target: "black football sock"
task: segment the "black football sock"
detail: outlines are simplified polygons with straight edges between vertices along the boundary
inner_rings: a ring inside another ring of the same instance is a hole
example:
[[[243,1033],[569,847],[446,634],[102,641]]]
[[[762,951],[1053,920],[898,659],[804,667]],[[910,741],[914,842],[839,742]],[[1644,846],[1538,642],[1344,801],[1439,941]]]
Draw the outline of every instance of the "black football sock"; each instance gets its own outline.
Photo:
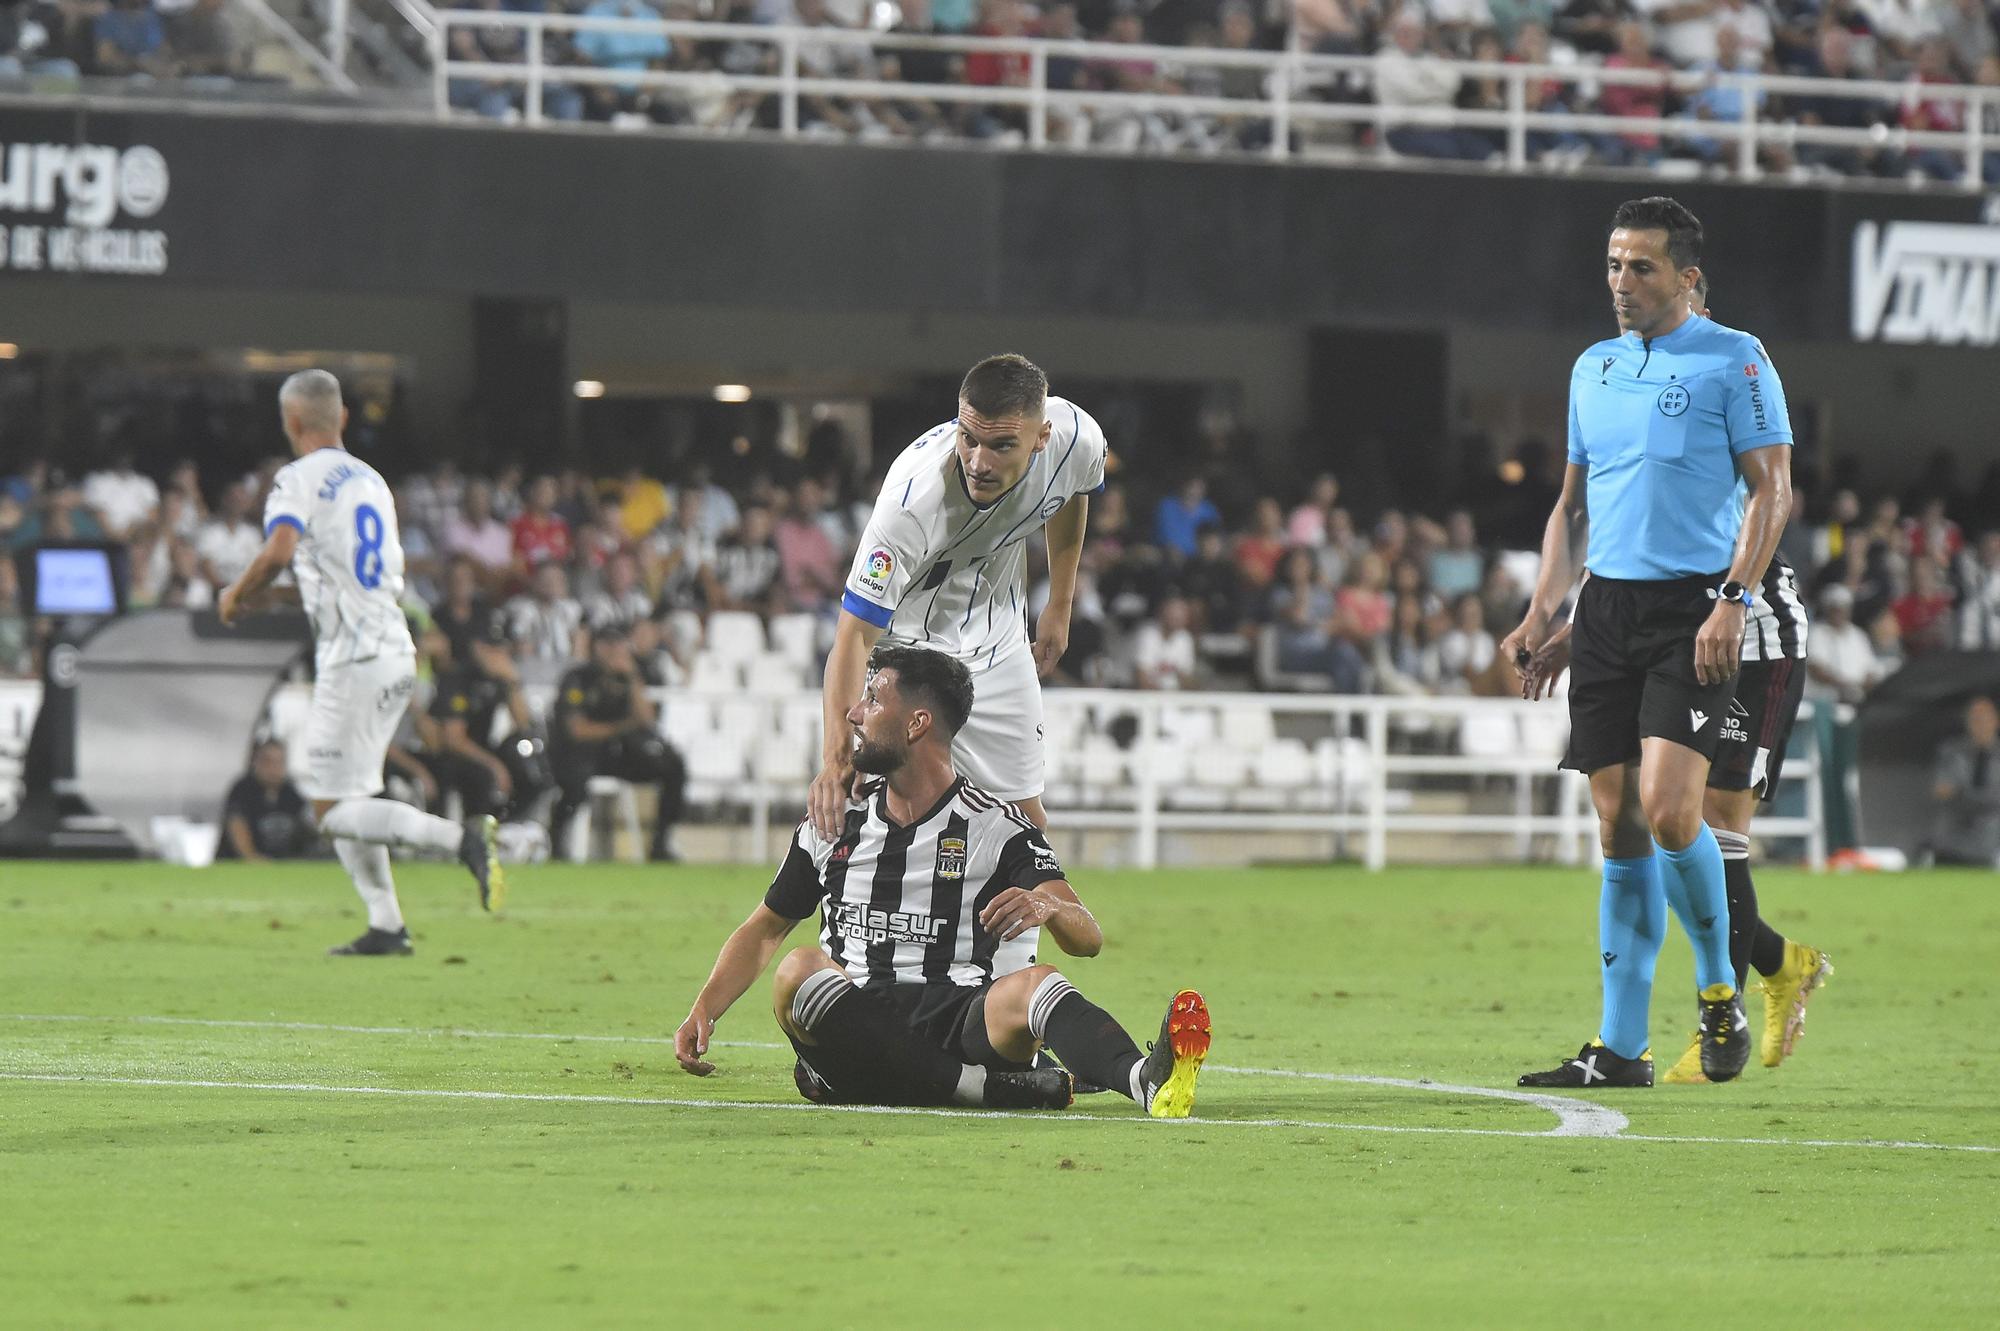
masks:
[[[1712,828],[1722,854],[1729,919],[1729,952],[1735,987],[1740,995],[1743,989],[1759,922],[1757,900],[1749,863],[1749,840],[1747,835],[1726,829]]]
[[[1759,917],[1755,934],[1751,942],[1750,962],[1760,975],[1767,977],[1775,976],[1784,964],[1786,940],[1784,936],[1773,929]]]
[[[1046,977],[1031,996],[1029,1007],[1029,1032],[1052,1049],[1076,1078],[1120,1092],[1139,1102],[1144,1092],[1134,1086],[1134,1072],[1144,1059],[1130,1035],[1106,1012],[1089,1001],[1059,974]]]
[[[793,1003],[793,1022],[810,1035],[813,1044],[827,1050],[834,1065],[853,1070],[853,1084],[834,1087],[843,1099],[879,1104],[935,1106],[954,1104],[966,1066],[943,1050],[927,1047],[891,1010],[862,996],[862,992],[835,971],[820,971],[809,977]]]

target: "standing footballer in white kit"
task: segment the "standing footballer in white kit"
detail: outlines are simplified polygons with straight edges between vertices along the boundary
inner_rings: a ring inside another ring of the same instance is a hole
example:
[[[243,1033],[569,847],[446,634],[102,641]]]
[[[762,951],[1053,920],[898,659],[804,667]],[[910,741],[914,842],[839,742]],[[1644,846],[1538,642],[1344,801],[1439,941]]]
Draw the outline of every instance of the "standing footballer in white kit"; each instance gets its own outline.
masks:
[[[387,846],[455,853],[477,882],[482,906],[492,910],[503,904],[505,881],[495,850],[497,822],[490,816],[458,824],[379,795],[386,751],[411,698],[415,680],[415,649],[401,605],[404,560],[391,490],[377,471],[347,452],[341,439],[348,417],[335,376],[309,369],[290,376],[279,391],[282,424],[296,458],[278,472],[265,510],[265,546],[236,582],[222,592],[216,609],[224,625],[294,589],[273,588],[273,581],[288,564],[314,635],[316,674],[306,735],[307,776],[300,786],[367,908],[368,929],[352,942],[330,949],[334,955],[409,955],[413,949],[396,894]]]
[[[1090,496],[1104,486],[1107,445],[1098,422],[1072,402],[1049,395],[1044,372],[1022,356],[1001,354],[975,364],[962,382],[957,417],[919,436],[890,466],[842,596],[835,641],[824,671],[824,763],[809,792],[810,819],[824,840],[840,837],[853,778],[851,729],[845,718],[864,688],[869,654],[878,640],[945,651],[968,666],[976,690],[972,713],[952,743],[953,762],[970,783],[1011,804],[1045,829],[1041,682],[1065,653]],[[1031,646],[1026,629],[1026,542],[1046,526],[1051,590]]]

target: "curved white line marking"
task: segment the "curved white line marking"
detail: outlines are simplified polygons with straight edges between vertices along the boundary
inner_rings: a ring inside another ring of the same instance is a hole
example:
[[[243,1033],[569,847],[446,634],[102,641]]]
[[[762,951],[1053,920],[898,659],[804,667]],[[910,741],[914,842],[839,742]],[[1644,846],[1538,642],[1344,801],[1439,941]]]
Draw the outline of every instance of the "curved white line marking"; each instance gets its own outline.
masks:
[[[1589,1101],[1496,1088],[1445,1083],[1429,1080],[1212,1065],[1212,1070],[1235,1074],[1283,1077],[1343,1083],[1385,1086],[1511,1101],[1543,1109],[1557,1116],[1557,1126],[1538,1136],[1613,1138],[1625,1132],[1630,1122],[1623,1113]]]

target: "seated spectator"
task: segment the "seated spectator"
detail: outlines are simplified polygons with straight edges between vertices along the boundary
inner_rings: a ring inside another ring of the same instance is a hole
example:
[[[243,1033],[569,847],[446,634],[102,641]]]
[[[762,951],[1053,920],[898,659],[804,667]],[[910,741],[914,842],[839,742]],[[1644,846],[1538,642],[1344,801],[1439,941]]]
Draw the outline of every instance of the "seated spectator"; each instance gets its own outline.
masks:
[[[1221,524],[1222,516],[1207,496],[1206,481],[1198,476],[1192,476],[1183,482],[1176,493],[1160,500],[1155,512],[1154,541],[1171,556],[1184,560],[1197,552],[1196,533],[1203,524]]]
[[[1953,596],[1938,564],[1929,558],[1911,562],[1911,581],[1909,591],[1894,601],[1892,608],[1905,650],[1910,656],[1949,648],[1953,640],[1952,608]]]
[[[1377,643],[1374,661],[1376,685],[1379,692],[1401,696],[1427,696],[1437,692],[1442,678],[1441,655],[1438,646],[1431,641],[1430,622],[1418,598],[1399,598],[1395,603],[1389,630]]]
[[[1604,62],[1607,70],[1657,74],[1657,79],[1638,82],[1606,82],[1599,96],[1599,110],[1605,115],[1638,119],[1661,118],[1665,105],[1668,65],[1653,55],[1645,26],[1633,20],[1618,27],[1619,50]],[[1657,133],[1642,132],[1627,134],[1598,136],[1598,150],[1608,164],[1616,166],[1657,163],[1661,155],[1661,142]]]
[[[1511,104],[1506,80],[1496,73],[1470,76],[1463,80],[1454,99],[1454,106],[1466,111],[1500,113],[1506,112]],[[1497,33],[1488,28],[1471,35],[1469,56],[1473,60],[1497,65],[1505,62],[1506,52]],[[1468,143],[1483,144],[1487,158],[1504,153],[1506,149],[1506,130],[1496,127],[1470,127],[1460,131]]]
[[[1188,600],[1178,595],[1170,595],[1162,601],[1156,617],[1141,626],[1134,638],[1134,669],[1136,687],[1147,690],[1177,690],[1192,687],[1197,683],[1198,662]]]
[[[277,740],[267,740],[255,746],[249,771],[228,790],[221,815],[222,829],[215,857],[257,863],[303,857],[310,853],[317,835],[309,804],[288,776],[286,745]]]
[[[426,765],[440,792],[457,790],[467,816],[492,815],[508,822],[519,817],[553,784],[541,744],[532,735],[534,719],[524,695],[504,625],[491,618],[484,639],[463,657],[455,656],[450,637],[433,625],[421,642],[435,674],[435,690],[428,712]],[[503,707],[510,720],[504,736],[496,736],[496,724]]]
[[[461,556],[451,560],[444,576],[444,598],[430,608],[433,625],[448,637],[453,658],[460,661],[469,659],[475,643],[488,637],[488,624],[496,618],[494,609],[481,593],[476,565],[468,558]]]
[[[1968,704],[1964,716],[1964,735],[1945,741],[1939,749],[1933,773],[1932,799],[1938,807],[1931,829],[1930,848],[1938,863],[2000,868],[2000,712],[1992,699],[1980,697]]]
[[[1271,598],[1279,668],[1288,672],[1329,675],[1339,693],[1362,693],[1366,680],[1366,659],[1352,641],[1334,633],[1339,614],[1334,590],[1322,575],[1310,550],[1294,549],[1285,560]]]
[[[687,482],[680,490],[680,501],[685,504],[690,494],[699,494],[700,529],[712,540],[717,542],[736,531],[741,522],[741,510],[735,498],[728,489],[714,482],[706,464],[696,464],[688,470]],[[865,505],[859,521],[864,524],[872,510]]]
[[[1867,631],[1853,621],[1854,595],[1844,586],[1837,584],[1828,587],[1819,598],[1819,615],[1810,623],[1805,696],[1816,701],[1856,704],[1886,675]]]
[[[251,514],[253,495],[248,481],[238,481],[223,487],[214,515],[200,530],[194,544],[200,560],[202,576],[215,587],[225,587],[234,582],[256,557],[263,547],[264,534]]]
[[[1427,617],[1440,611],[1444,606],[1425,581],[1422,566],[1415,556],[1397,560],[1390,568],[1389,592],[1394,602],[1409,600],[1418,605],[1420,614]]]
[[[1456,509],[1448,515],[1445,526],[1447,545],[1428,554],[1427,579],[1431,589],[1439,596],[1449,601],[1478,589],[1484,566],[1484,556],[1478,545],[1472,514],[1464,509]]]
[[[1373,77],[1376,102],[1394,113],[1388,120],[1387,142],[1391,150],[1403,155],[1445,159],[1482,160],[1491,154],[1491,146],[1484,139],[1449,126],[1450,111],[1461,84],[1460,74],[1434,51],[1421,11],[1406,7],[1398,12],[1390,25],[1388,41],[1379,48],[1374,59]]]
[[[665,65],[673,50],[668,38],[661,32],[596,29],[577,32],[571,44],[582,61],[604,68],[636,73]],[[608,120],[619,114],[644,114],[651,106],[650,96],[635,80],[617,84],[590,84],[587,94],[589,119]],[[592,0],[582,11],[582,17],[663,20],[663,14],[646,0]]]
[[[158,13],[147,0],[112,0],[112,6],[93,19],[94,73],[108,76],[170,77],[173,71],[166,43],[165,27]]]
[[[403,515],[415,507],[407,504],[407,486],[396,486],[393,492],[399,523],[399,533],[404,555],[404,570],[407,594],[427,605],[442,598],[442,584],[445,561],[441,558],[434,534],[420,522],[404,519]]]
[[[1718,48],[1716,63],[1726,68],[1735,63],[1724,57],[1720,50],[1720,34],[1723,29],[1731,30],[1735,35],[1741,62],[1754,71],[1766,68],[1773,55],[1775,37],[1771,16],[1759,0],[1720,0],[1716,13]]]
[[[1900,124],[1911,131],[1959,134],[1965,132],[1965,102],[1947,97],[1926,97],[1921,90],[1928,85],[1949,85],[1959,82],[1951,65],[1950,49],[1941,38],[1929,37],[1918,43],[1913,70],[1904,96]],[[1910,169],[1937,181],[1956,181],[1965,173],[1965,153],[1955,147],[1917,147],[1910,152]]]
[[[1559,5],[1558,0],[1487,0],[1485,7],[1487,18],[1474,23],[1475,28],[1489,22],[1504,50],[1516,46],[1521,31],[1531,26],[1541,29],[1544,35],[1554,22]]]
[[[1964,592],[1960,608],[1958,647],[1968,651],[2000,651],[2000,529],[1986,532],[1978,541],[1976,555],[1969,550],[1961,559],[1959,580]]]
[[[1830,90],[1825,94],[1793,95],[1786,100],[1791,113],[1800,125],[1865,130],[1888,120],[1888,110],[1877,101]],[[1794,152],[1799,163],[1848,175],[1867,173],[1880,174],[1889,164],[1882,150],[1871,147],[1800,143]],[[1806,73],[1831,82],[1856,82],[1865,76],[1854,67],[1854,36],[1843,27],[1828,26],[1818,32],[1813,65]],[[1836,512],[1835,522],[1854,522],[1859,510],[1843,518]]]
[[[1488,569],[1481,586],[1480,595],[1484,622],[1488,629],[1503,635],[1519,623],[1525,610],[1527,595],[1502,563],[1496,560]]]
[[[776,547],[770,508],[757,503],[745,506],[740,530],[720,543],[705,590],[708,610],[748,611],[764,615],[784,613],[784,589],[781,581],[782,559]]]
[[[690,488],[682,492],[672,521],[659,529],[640,548],[639,552],[647,583],[655,590],[661,611],[699,609],[718,553],[716,542],[707,532],[704,516],[706,498],[702,491]]]
[[[227,9],[226,0],[195,0],[167,17],[168,39],[178,71],[182,76],[229,77],[241,72],[243,57],[242,43]]]
[[[520,649],[523,660],[545,665],[579,659],[583,656],[582,607],[570,594],[567,573],[562,565],[552,560],[541,565],[533,575],[530,592],[513,598],[507,606],[509,636]]]
[[[1306,499],[1294,508],[1287,521],[1286,532],[1288,543],[1316,549],[1324,545],[1328,538],[1327,527],[1330,516],[1337,505],[1340,491],[1338,480],[1332,473],[1321,473],[1314,481]]]
[[[1451,626],[1439,639],[1439,673],[1442,691],[1450,693],[1466,693],[1471,691],[1471,682],[1489,670],[1497,650],[1497,641],[1487,627],[1486,608],[1477,594],[1465,593],[1453,603]]]
[[[1903,521],[1904,549],[1911,559],[1929,557],[1948,567],[1960,557],[1965,547],[1963,531],[1957,523],[1947,516],[1945,500],[1933,497],[1922,504],[1919,514]]]
[[[491,483],[481,478],[466,484],[462,509],[447,522],[443,534],[443,546],[447,555],[467,558],[479,571],[482,583],[490,590],[498,589],[506,580],[513,566],[513,534],[493,512],[493,489]]]
[[[818,481],[808,476],[798,483],[789,512],[777,525],[773,541],[779,553],[784,587],[791,606],[815,611],[839,600],[846,572],[841,551],[829,537],[821,522],[825,510],[825,491]]]
[[[618,553],[605,564],[602,588],[584,602],[584,621],[593,634],[611,626],[622,629],[629,635],[636,625],[649,624],[655,613],[655,605],[639,582],[637,561],[630,553]]]
[[[557,848],[565,846],[567,826],[586,800],[591,776],[605,775],[656,786],[657,805],[648,858],[657,861],[677,859],[672,833],[684,805],[686,766],[681,754],[658,733],[658,708],[648,690],[629,642],[613,626],[594,634],[588,659],[561,678],[551,716],[549,752],[559,791],[548,831]]]
[[[1877,48],[1878,76],[1886,78],[1898,77],[1919,59],[1921,45],[1936,37],[1940,31],[1936,13],[1930,0],[1858,0],[1857,7],[1864,16]]]
[[[1226,633],[1235,631],[1243,622],[1255,600],[1248,596],[1237,564],[1227,557],[1220,527],[1208,523],[1197,534],[1197,553],[1178,574],[1177,582],[1190,603],[1193,620],[1199,631],[1206,633]]]
[[[1251,531],[1238,537],[1234,545],[1233,558],[1245,586],[1254,592],[1260,593],[1271,584],[1288,547],[1283,512],[1276,500],[1268,497],[1257,502]]]
[[[80,72],[76,63],[64,55],[63,39],[67,24],[61,8],[48,0],[15,0],[0,5],[0,79],[19,79],[26,76],[75,80]]]
[[[134,470],[132,452],[122,449],[107,468],[85,475],[82,488],[82,499],[94,511],[110,540],[125,541],[135,530],[155,516],[161,500],[159,488],[152,478]]]
[[[663,482],[645,473],[642,466],[634,465],[625,472],[618,485],[617,529],[628,544],[636,545],[660,528],[674,511],[673,499]],[[580,515],[564,513],[573,526]]]
[[[1721,23],[1720,0],[1631,0],[1636,19],[1650,26],[1649,42],[1671,66],[1693,68],[1714,60],[1716,53],[1716,33]]]
[[[1955,72],[1962,81],[1973,81],[1984,62],[2000,57],[2000,11],[1991,10],[1986,0],[1939,0],[1932,11],[1940,37],[1950,51]]]
[[[1684,118],[1714,122],[1723,127],[1739,124],[1744,114],[1745,94],[1731,76],[1762,72],[1762,56],[1744,50],[1738,26],[1722,25],[1714,33],[1716,56],[1692,67],[1708,75],[1708,82],[1690,98],[1680,115]],[[1682,140],[1685,151],[1711,164],[1734,160],[1735,139],[1704,136]],[[1756,107],[1762,108],[1765,98],[1760,91],[1752,99]]]
[[[1391,615],[1392,599],[1388,590],[1388,567],[1379,555],[1369,551],[1350,568],[1348,580],[1336,591],[1336,633],[1356,646],[1365,660],[1372,651],[1375,642],[1387,632]]]
[[[1584,56],[1609,57],[1620,49],[1620,28],[1635,17],[1630,0],[1566,0],[1550,26],[1553,35]]]
[[[1160,548],[1146,543],[1128,546],[1118,561],[1105,569],[1099,581],[1100,594],[1107,614],[1120,626],[1129,629],[1152,616],[1161,600],[1170,592],[1168,568]],[[1089,551],[1090,543],[1087,539],[1085,549]]]
[[[403,523],[423,526],[441,544],[453,519],[464,505],[466,483],[453,462],[445,460],[428,472],[414,474],[404,481],[398,497],[398,514]]]
[[[1300,49],[1317,54],[1340,55],[1362,54],[1370,49],[1371,6],[1364,0],[1292,0],[1292,24]]]
[[[525,510],[511,522],[510,537],[513,561],[517,573],[526,574],[548,562],[564,563],[571,557],[573,546],[569,524],[554,509],[559,491],[554,476],[542,475],[535,478],[527,488]]]
[[[963,82],[976,87],[1028,87],[1032,74],[1032,58],[1025,49],[1008,51],[982,50],[966,53],[962,58]],[[1027,126],[1026,113],[1021,107],[975,104],[963,110],[958,117],[963,131],[977,140],[1000,139],[1017,143],[1025,141]],[[980,37],[1018,39],[1028,36],[1029,13],[1021,0],[982,0],[975,32]]]
[[[199,611],[212,609],[215,599],[216,586],[202,575],[200,560],[195,547],[189,543],[174,538],[169,545],[169,576],[160,593],[158,604],[161,608]]]

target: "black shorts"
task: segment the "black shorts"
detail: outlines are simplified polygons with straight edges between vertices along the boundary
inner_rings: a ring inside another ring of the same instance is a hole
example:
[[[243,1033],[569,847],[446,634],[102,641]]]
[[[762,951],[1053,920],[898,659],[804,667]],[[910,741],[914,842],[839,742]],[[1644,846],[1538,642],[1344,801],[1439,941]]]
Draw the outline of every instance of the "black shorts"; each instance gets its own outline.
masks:
[[[1713,789],[1728,791],[1755,790],[1766,805],[1774,798],[1802,698],[1806,672],[1803,661],[1781,658],[1769,661],[1744,661],[1719,739],[1707,783]]]
[[[1695,638],[1716,604],[1709,593],[1725,579],[1721,574],[1666,581],[1627,581],[1590,575],[1582,586],[1572,618],[1569,743],[1561,767],[1589,773],[1640,759],[1642,737],[1663,737],[1713,759],[1735,687],[1735,678],[1709,685],[1699,683],[1694,668]]]
[[[887,1006],[913,1039],[964,1062],[1013,1071],[1029,1066],[1001,1058],[993,1049],[986,1033],[984,1012],[989,983],[980,987],[943,984],[895,984],[858,987],[840,1001],[863,1001]],[[805,1044],[787,1033],[797,1055],[795,1081],[803,1097],[822,1103],[869,1104],[912,1104],[911,1088],[886,1084],[878,1068],[855,1066],[827,1047]]]

